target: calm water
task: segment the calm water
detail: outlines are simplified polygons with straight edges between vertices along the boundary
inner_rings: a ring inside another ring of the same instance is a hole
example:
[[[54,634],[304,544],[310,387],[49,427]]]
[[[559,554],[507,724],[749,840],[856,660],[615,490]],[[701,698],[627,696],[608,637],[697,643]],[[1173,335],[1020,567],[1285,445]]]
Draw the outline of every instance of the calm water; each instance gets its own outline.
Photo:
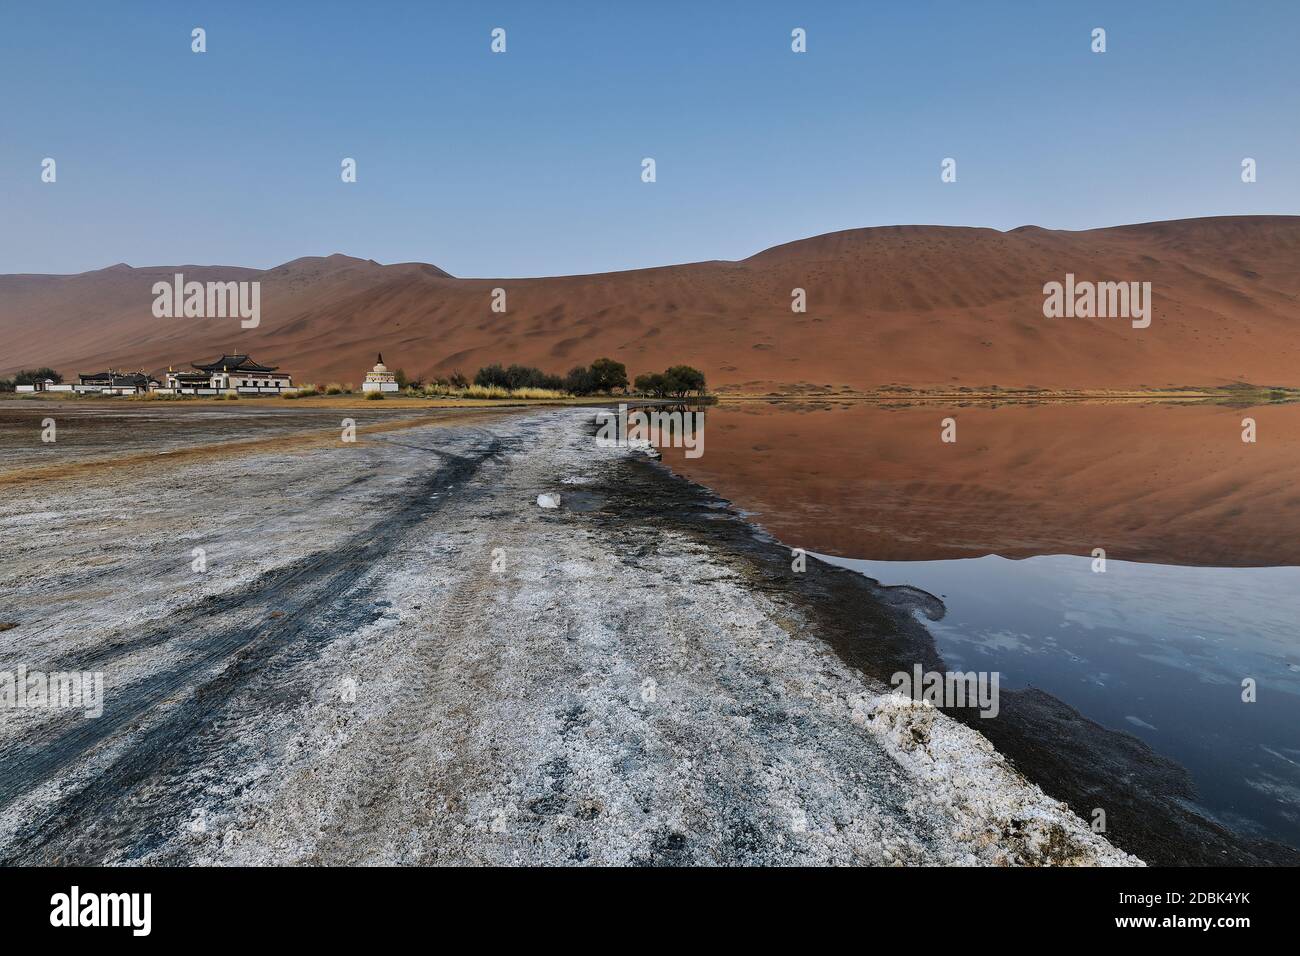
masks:
[[[1201,812],[1230,827],[1300,845],[1300,658],[1297,653],[1296,622],[1300,620],[1300,568],[1198,568],[1108,561],[1105,573],[1093,573],[1091,559],[1057,555],[1014,561],[999,557],[931,562],[883,562],[828,558],[887,584],[911,584],[941,598],[949,611],[941,622],[926,622],[949,669],[1000,672],[1004,688],[1038,687],[1065,701],[1100,724],[1128,731],[1190,770],[1199,788]],[[1243,704],[1241,681],[1248,676],[1257,682],[1258,702]]]
[[[912,584],[942,599],[948,611],[940,622],[925,621],[949,669],[998,671],[1006,688],[1040,687],[1104,726],[1128,732],[1189,769],[1196,786],[1198,810],[1237,831],[1300,847],[1300,503],[1290,487],[1300,467],[1300,407],[1249,409],[1121,405],[960,408],[763,404],[709,409],[705,455],[693,461],[665,449],[665,461],[733,501],[781,539],[888,584]],[[956,446],[939,442],[939,421],[950,414],[959,422]],[[1257,420],[1259,443],[1242,444],[1240,422],[1247,414]],[[1242,702],[1244,678],[1256,681],[1257,702]],[[1106,572],[1093,572],[1092,549],[1106,550]]]

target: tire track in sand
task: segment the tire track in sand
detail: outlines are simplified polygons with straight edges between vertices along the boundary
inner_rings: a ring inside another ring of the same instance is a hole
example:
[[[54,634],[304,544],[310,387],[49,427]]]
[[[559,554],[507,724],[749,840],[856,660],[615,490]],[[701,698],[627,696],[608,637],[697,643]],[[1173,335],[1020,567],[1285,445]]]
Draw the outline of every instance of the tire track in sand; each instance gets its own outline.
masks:
[[[498,582],[482,560],[471,563],[456,581],[452,582],[434,627],[416,637],[405,683],[406,694],[349,743],[343,753],[353,752],[351,759],[340,754],[343,763],[354,763],[358,766],[331,807],[333,822],[317,846],[312,862],[320,864],[356,863],[361,849],[373,844],[374,833],[417,835],[426,829],[428,815],[438,811],[432,801],[438,794],[425,794],[430,800],[416,804],[406,798],[413,782],[426,778],[428,756],[420,746],[420,739],[433,725],[438,707],[456,696],[447,689],[453,677],[442,666],[452,643],[481,623]]]
[[[501,450],[501,439],[475,428],[482,441],[465,456],[435,448],[421,449],[442,455],[443,465],[414,484],[406,504],[341,547],[267,575],[240,591],[201,602],[201,608],[178,616],[186,626],[201,626],[212,617],[258,618],[256,623],[232,626],[196,643],[196,651],[169,669],[110,695],[101,718],[78,721],[55,738],[24,740],[0,752],[0,811],[53,778],[89,752],[150,717],[177,697],[166,714],[127,745],[122,753],[86,783],[45,808],[9,842],[0,865],[64,861],[66,851],[86,842],[97,848],[149,840],[147,823],[155,822],[160,812],[155,806],[141,821],[142,808],[132,797],[170,761],[179,759],[186,768],[202,763],[201,747],[185,751],[236,693],[280,657],[279,666],[312,655],[348,622],[354,629],[375,617],[361,580],[410,528],[438,513],[453,487],[462,485]],[[284,618],[269,620],[270,607],[287,610]],[[95,837],[96,822],[108,825]],[[173,623],[157,630],[171,634]]]

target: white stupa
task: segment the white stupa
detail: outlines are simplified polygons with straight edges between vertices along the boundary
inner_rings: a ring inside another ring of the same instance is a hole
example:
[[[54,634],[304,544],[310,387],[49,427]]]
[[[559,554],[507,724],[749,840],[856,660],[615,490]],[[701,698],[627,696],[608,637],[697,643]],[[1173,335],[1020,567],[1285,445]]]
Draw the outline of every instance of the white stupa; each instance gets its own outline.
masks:
[[[377,363],[370,372],[366,374],[362,387],[362,392],[399,392],[400,388],[394,375],[383,363],[382,354],[378,354]]]

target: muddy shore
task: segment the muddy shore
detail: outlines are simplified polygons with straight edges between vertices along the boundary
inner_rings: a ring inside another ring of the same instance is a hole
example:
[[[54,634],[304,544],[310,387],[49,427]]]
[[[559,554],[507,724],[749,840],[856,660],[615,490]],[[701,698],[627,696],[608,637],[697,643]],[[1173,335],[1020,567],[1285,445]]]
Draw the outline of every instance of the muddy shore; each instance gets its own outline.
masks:
[[[0,669],[103,671],[107,690],[101,718],[53,710],[0,710],[0,861],[7,863],[676,863],[1111,864],[1136,862],[1115,846],[1154,862],[1262,862],[1268,855],[1171,808],[1185,780],[1131,738],[1095,727],[1050,699],[1004,692],[1000,718],[971,724],[897,702],[879,678],[916,662],[940,668],[927,632],[911,615],[934,599],[811,561],[805,574],[792,573],[789,554],[707,491],[632,451],[594,447],[590,411],[566,409],[368,430],[359,413],[358,443],[274,442],[223,460],[217,481],[208,454],[185,454],[151,468],[78,469],[59,480],[11,482],[0,509],[5,630],[0,632]],[[1093,806],[1107,807],[1109,842],[1082,822]],[[534,503],[540,492],[559,492],[563,507],[547,512]],[[193,570],[194,548],[208,556],[205,571]]]

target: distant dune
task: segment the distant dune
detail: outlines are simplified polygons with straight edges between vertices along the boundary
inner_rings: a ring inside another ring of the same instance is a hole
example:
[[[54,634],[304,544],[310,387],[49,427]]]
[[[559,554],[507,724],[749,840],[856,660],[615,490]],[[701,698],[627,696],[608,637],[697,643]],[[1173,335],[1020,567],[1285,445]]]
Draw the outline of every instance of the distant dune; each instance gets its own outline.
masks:
[[[188,265],[133,268],[122,264],[74,276],[0,275],[0,374],[48,364],[67,376],[112,367],[155,371],[238,350],[290,371],[301,381],[358,382],[381,350],[388,365],[425,378],[495,362],[531,364],[558,373],[606,354],[626,363],[632,375],[682,361],[704,369],[712,386],[735,392],[764,392],[810,385],[864,389],[886,385],[1081,388],[1231,384],[1300,386],[1300,216],[1262,216],[1183,220],[1070,232],[1027,226],[1011,230],[932,226],[894,226],[837,232],[777,246],[737,262],[715,261],[607,274],[531,279],[459,279],[421,262],[386,265],[340,255],[297,259],[268,270]],[[154,318],[151,286],[179,271],[189,280],[261,280],[261,327],[245,331],[236,319]],[[1154,311],[1150,328],[1136,330],[1124,319],[1043,318],[1043,286],[1070,273],[1082,280],[1152,282]],[[807,291],[807,313],[791,312],[791,292],[797,286]],[[508,312],[491,312],[492,289],[506,288]]]

